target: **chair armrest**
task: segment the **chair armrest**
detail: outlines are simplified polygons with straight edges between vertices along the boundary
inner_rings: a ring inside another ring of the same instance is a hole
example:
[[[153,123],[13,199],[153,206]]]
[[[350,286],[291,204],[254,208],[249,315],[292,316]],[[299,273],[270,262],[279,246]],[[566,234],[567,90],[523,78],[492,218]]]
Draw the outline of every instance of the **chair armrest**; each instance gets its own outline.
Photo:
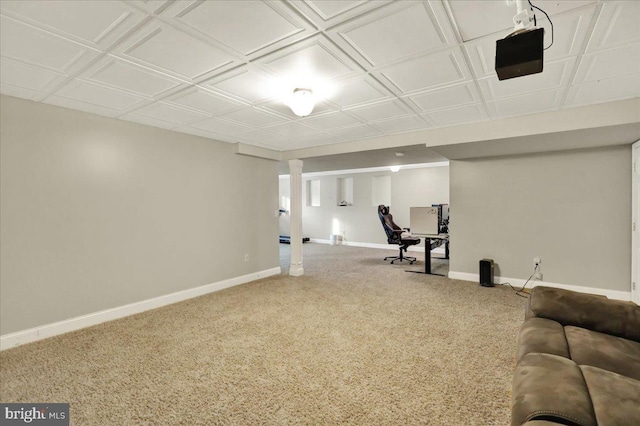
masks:
[[[564,326],[570,325],[604,333],[640,342],[640,307],[634,303],[609,299],[602,296],[549,287],[539,286],[532,289],[525,318],[537,317],[550,319],[558,322]]]

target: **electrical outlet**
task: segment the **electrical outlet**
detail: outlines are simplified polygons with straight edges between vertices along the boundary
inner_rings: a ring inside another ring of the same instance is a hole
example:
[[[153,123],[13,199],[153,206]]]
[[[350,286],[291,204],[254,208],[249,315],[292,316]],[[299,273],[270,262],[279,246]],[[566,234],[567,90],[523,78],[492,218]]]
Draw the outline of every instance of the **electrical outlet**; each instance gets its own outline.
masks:
[[[535,269],[536,268],[540,266],[541,262],[541,258],[539,257],[534,257],[533,261],[533,265]]]
[[[244,257],[244,262],[249,262],[250,257],[249,254],[245,254]]]

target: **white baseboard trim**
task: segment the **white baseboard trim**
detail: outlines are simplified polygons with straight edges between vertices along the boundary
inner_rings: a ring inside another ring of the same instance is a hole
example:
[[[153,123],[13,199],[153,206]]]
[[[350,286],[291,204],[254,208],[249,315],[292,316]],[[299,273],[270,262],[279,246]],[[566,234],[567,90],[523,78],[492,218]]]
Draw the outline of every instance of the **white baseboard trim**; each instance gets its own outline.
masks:
[[[354,242],[348,241],[342,241],[340,245],[371,248],[398,251],[398,246],[396,245],[384,244],[370,243]],[[425,251],[424,246],[420,245],[410,246],[408,249],[409,252],[417,252],[424,253]],[[310,242],[322,244],[331,244],[330,240],[310,238]],[[445,251],[444,247],[439,247],[430,251],[436,254],[440,254],[444,255]]]
[[[92,313],[45,325],[0,336],[0,351],[80,329],[172,304],[249,282],[281,273],[280,266],[265,270],[198,287],[177,292],[121,306]]]
[[[612,299],[627,301],[631,301],[631,291],[622,291],[605,289],[592,287],[580,286],[542,281],[531,281],[527,284],[527,288],[532,288],[538,286],[545,286],[570,290],[578,292],[602,295]],[[450,271],[448,274],[448,278],[475,282],[479,284],[479,274]],[[520,279],[504,277],[494,277],[494,283],[502,285],[509,283],[516,288],[522,287],[525,283],[527,279]]]

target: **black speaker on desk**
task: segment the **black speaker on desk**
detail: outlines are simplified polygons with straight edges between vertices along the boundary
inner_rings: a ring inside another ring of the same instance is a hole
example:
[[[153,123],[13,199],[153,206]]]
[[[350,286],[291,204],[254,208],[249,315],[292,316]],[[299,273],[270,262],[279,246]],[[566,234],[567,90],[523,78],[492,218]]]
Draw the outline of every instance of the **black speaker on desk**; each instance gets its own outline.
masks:
[[[480,285],[486,287],[494,287],[494,263],[492,259],[483,259],[479,261],[479,269]]]

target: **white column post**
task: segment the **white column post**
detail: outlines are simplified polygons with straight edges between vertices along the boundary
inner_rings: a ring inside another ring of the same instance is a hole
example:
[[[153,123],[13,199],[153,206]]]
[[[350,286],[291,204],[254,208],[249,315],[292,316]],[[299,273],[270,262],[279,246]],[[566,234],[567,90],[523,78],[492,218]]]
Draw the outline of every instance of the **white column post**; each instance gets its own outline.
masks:
[[[290,214],[290,233],[291,257],[289,274],[292,276],[302,276],[304,273],[303,265],[302,234],[302,176],[301,178],[303,164],[303,160],[294,159],[289,161],[290,175],[290,195],[291,199]]]

